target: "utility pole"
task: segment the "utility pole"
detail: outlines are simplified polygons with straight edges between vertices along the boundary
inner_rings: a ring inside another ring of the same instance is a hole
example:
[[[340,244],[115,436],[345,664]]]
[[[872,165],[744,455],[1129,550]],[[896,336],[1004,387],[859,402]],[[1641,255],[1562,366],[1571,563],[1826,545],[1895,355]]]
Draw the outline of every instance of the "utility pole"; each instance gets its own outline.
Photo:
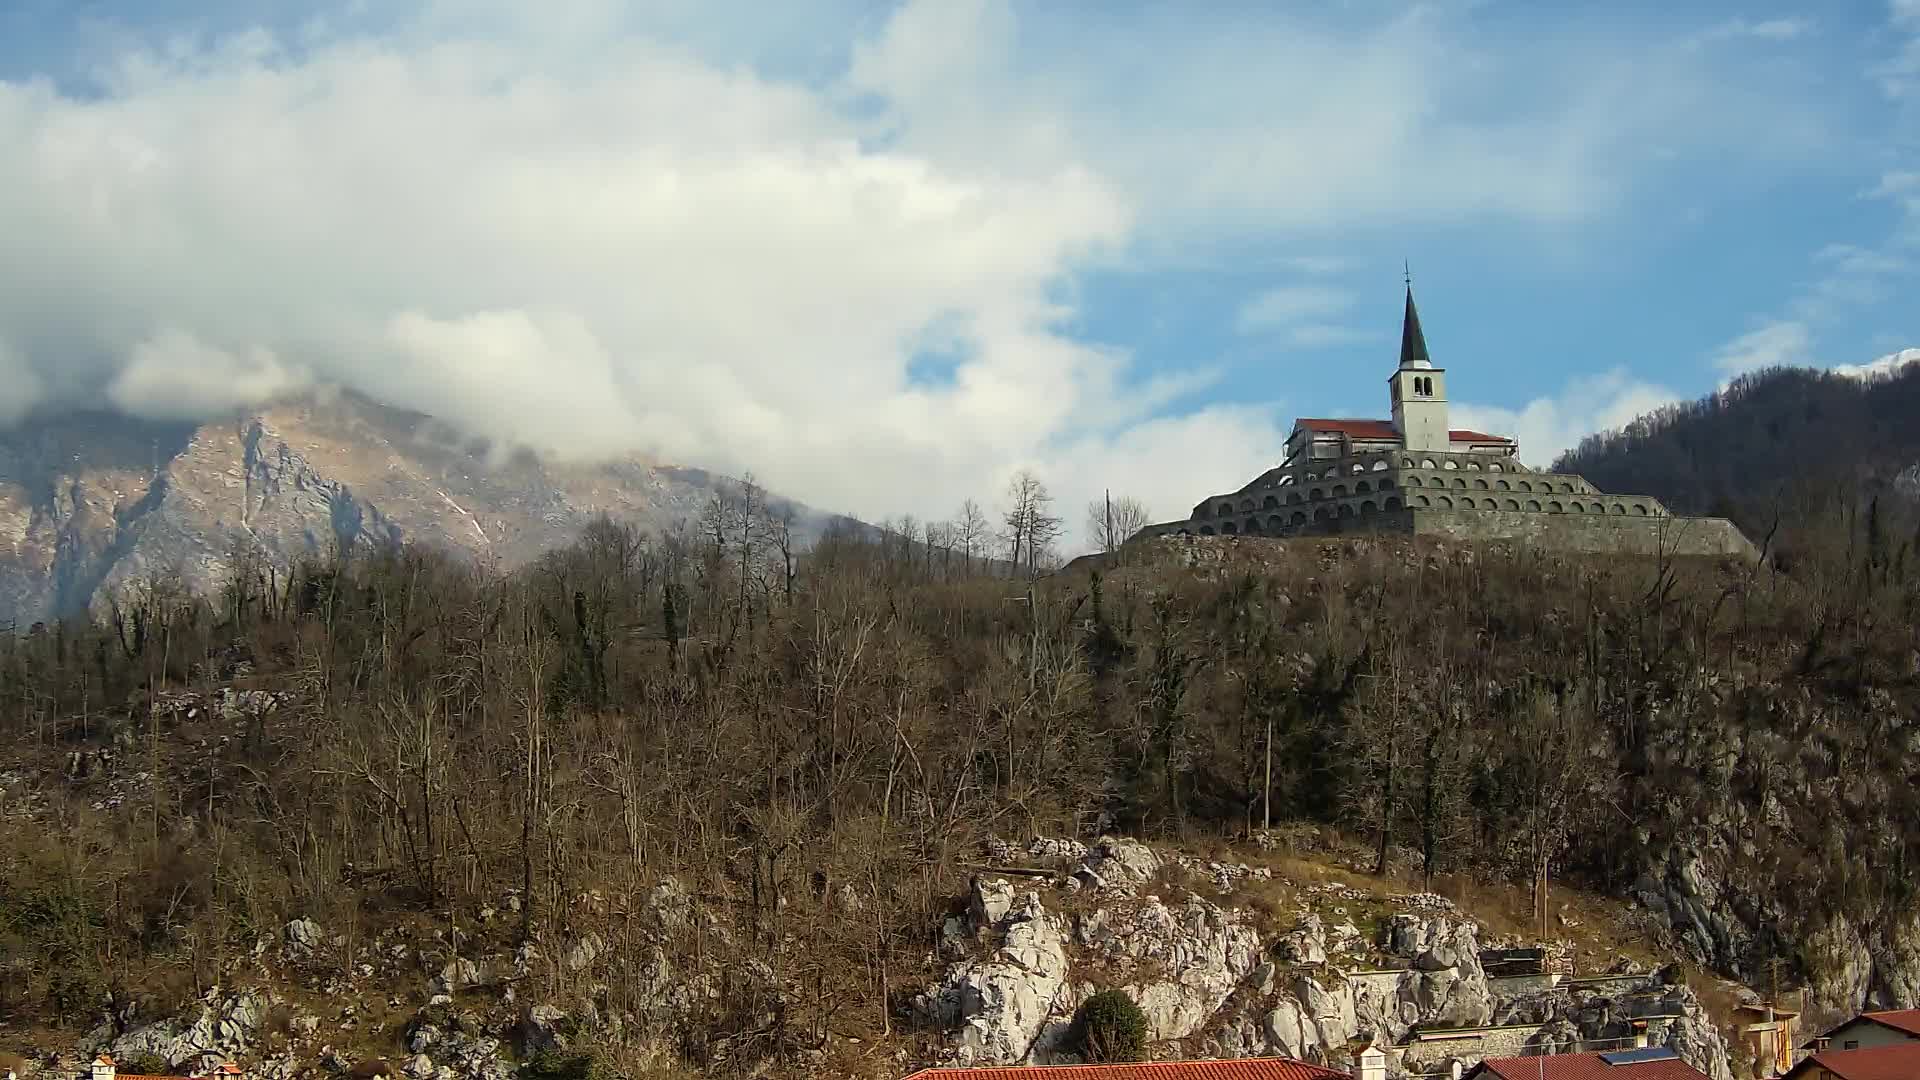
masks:
[[[1272,786],[1273,740],[1274,726],[1272,705],[1268,703],[1265,709],[1265,746],[1264,759],[1263,830],[1271,832],[1271,800]]]

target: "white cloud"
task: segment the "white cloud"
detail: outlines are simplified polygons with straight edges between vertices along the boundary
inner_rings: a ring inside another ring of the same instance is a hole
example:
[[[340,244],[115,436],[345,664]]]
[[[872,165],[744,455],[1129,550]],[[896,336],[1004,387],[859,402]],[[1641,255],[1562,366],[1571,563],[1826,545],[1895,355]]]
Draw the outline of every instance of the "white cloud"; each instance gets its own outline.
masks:
[[[1743,18],[1734,18],[1716,25],[1701,35],[1705,40],[1739,38],[1749,38],[1770,41],[1787,41],[1808,35],[1814,31],[1815,23],[1810,19],[1799,17],[1783,17],[1763,20],[1751,20]]]
[[[1740,336],[1722,346],[1712,357],[1713,366],[1727,377],[1776,366],[1802,365],[1808,362],[1811,339],[1809,329],[1804,323],[1795,321],[1774,321]]]
[[[1838,365],[1831,369],[1834,373],[1857,378],[1870,378],[1890,375],[1912,365],[1920,364],[1920,348],[1908,348],[1894,352],[1862,365]]]
[[[85,94],[42,81],[0,82],[0,339],[0,421],[38,404],[110,404],[163,416],[223,410],[304,385],[342,384],[486,433],[581,457],[632,449],[759,478],[795,498],[864,515],[946,513],[966,495],[990,497],[1017,464],[1044,462],[1069,503],[1108,483],[1182,510],[1216,475],[1229,486],[1278,456],[1281,433],[1264,413],[1216,409],[1150,419],[1195,380],[1140,381],[1122,353],[1071,336],[1071,283],[1089,264],[1216,239],[1422,220],[1589,221],[1618,203],[1657,144],[1797,160],[1816,124],[1767,82],[1658,50],[1568,38],[1500,52],[1435,8],[1377,25],[1189,20],[1175,12],[1047,26],[1050,13],[989,0],[911,2],[881,21],[820,27],[789,15],[747,28],[737,54],[708,6],[673,0],[636,12],[607,0],[541,5],[435,3],[384,37],[328,37],[323,18],[293,48],[263,33],[113,52]],[[910,377],[912,354],[934,327],[953,327],[955,365],[937,386]],[[1297,296],[1280,335],[1305,343],[1352,333]],[[1326,256],[1294,256],[1294,273],[1325,276],[1344,264]],[[771,75],[753,60],[774,49],[806,75]]]
[[[107,387],[106,396],[119,410],[138,415],[174,419],[198,419],[264,403],[311,386],[304,371],[284,365],[271,351],[256,346],[240,354],[209,345],[186,332],[169,328],[133,346],[125,366]]]
[[[1383,340],[1385,336],[1380,330],[1348,325],[1332,320],[1351,309],[1356,299],[1351,290],[1321,285],[1285,285],[1264,291],[1243,304],[1236,318],[1237,329],[1243,334],[1270,337],[1290,346],[1301,348],[1322,348]]]
[[[1340,273],[1354,268],[1357,264],[1357,260],[1342,256],[1293,256],[1282,260],[1282,266],[1302,275],[1326,276]]]
[[[1344,313],[1352,307],[1355,298],[1350,290],[1316,285],[1303,286],[1295,285],[1270,289],[1256,296],[1243,305],[1237,317],[1237,325],[1243,333],[1263,331],[1292,326],[1308,320],[1320,319]]]
[[[41,404],[43,390],[42,381],[20,353],[11,347],[4,338],[0,338],[0,426],[12,424]]]
[[[1455,405],[1451,411],[1452,423],[1459,427],[1515,437],[1520,441],[1520,457],[1531,465],[1544,468],[1587,435],[1619,429],[1636,418],[1679,399],[1670,389],[1637,379],[1621,368],[1606,373],[1572,379],[1556,396],[1536,398],[1517,409],[1469,404]]]
[[[1920,247],[1920,171],[1893,171],[1884,175],[1874,189],[1869,192],[1869,197],[1886,200],[1895,206],[1902,215],[1896,234],[1896,241],[1908,246]],[[1920,35],[1915,35],[1916,63],[1920,63]],[[1920,76],[1920,67],[1916,67],[1916,74]]]

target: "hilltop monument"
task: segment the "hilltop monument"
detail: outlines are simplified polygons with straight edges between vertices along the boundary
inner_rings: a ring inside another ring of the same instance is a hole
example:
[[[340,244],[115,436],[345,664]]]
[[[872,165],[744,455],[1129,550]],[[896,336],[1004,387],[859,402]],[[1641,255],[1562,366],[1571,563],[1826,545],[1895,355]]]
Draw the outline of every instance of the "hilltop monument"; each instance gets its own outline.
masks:
[[[1408,281],[1398,364],[1388,378],[1392,418],[1297,418],[1284,445],[1282,461],[1241,488],[1202,499],[1186,519],[1149,526],[1138,535],[1302,536],[1377,533],[1438,535],[1463,540],[1508,540],[1565,550],[1756,557],[1752,544],[1726,519],[1675,516],[1654,497],[1602,493],[1578,475],[1536,472],[1519,461],[1517,439],[1449,426],[1447,370],[1433,363]]]

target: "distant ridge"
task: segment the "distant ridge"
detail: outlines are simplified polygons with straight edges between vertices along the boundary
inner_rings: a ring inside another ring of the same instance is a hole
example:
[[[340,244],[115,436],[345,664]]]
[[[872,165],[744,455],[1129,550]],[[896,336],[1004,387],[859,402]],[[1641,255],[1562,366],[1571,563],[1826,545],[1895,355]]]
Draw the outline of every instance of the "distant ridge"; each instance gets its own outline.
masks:
[[[336,391],[200,425],[141,421],[106,413],[80,413],[26,422],[0,432],[0,627],[83,611],[116,587],[151,573],[178,573],[184,585],[212,596],[227,576],[237,553],[250,550],[279,563],[336,548],[419,541],[513,567],[571,540],[600,513],[658,531],[696,519],[715,492],[737,487],[738,480],[705,471],[632,456],[595,465],[555,465],[527,452],[507,453],[418,413],[384,406],[360,395]],[[792,508],[796,534],[809,543],[836,519],[775,496],[772,506]]]

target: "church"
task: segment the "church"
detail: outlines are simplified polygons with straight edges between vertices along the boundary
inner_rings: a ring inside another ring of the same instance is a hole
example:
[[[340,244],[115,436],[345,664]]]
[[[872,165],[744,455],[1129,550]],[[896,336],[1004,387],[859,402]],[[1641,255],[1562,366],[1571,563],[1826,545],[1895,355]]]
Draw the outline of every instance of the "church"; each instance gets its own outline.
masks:
[[[1725,519],[1674,516],[1656,498],[1602,493],[1578,475],[1537,472],[1520,463],[1516,438],[1450,426],[1447,371],[1432,362],[1409,283],[1407,288],[1398,365],[1387,379],[1392,418],[1297,418],[1284,445],[1280,463],[1238,489],[1201,499],[1187,519],[1150,526],[1139,535],[1302,536],[1374,532],[1441,535],[1463,540],[1511,540],[1570,550],[1754,556],[1752,545]]]

